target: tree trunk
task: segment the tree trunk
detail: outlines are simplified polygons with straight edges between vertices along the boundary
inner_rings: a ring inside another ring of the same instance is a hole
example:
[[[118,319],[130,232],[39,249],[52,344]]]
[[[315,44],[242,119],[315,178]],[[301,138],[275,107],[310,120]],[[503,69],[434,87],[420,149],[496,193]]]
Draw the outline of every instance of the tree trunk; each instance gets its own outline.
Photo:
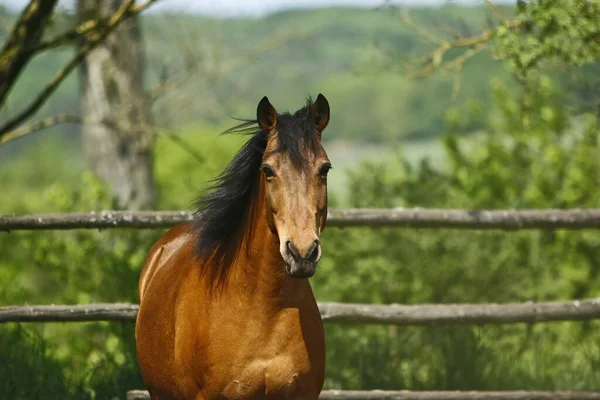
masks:
[[[149,111],[144,92],[144,63],[140,28],[138,22],[138,17],[134,16],[126,21],[107,37],[106,41],[89,54],[82,66],[81,77],[82,99],[82,113],[85,121],[84,130],[84,148],[89,166],[110,188],[117,201],[116,206],[120,208],[137,209],[154,208],[156,198],[156,188],[153,172],[153,158],[152,154],[153,136],[150,127]],[[115,12],[122,2],[118,0],[77,0],[79,21],[95,18],[105,18]]]

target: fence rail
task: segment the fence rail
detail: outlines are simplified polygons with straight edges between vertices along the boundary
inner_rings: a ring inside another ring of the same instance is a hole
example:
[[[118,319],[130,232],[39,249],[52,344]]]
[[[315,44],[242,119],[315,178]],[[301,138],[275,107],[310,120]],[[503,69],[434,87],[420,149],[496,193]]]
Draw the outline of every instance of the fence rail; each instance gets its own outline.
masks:
[[[324,323],[373,324],[410,326],[469,324],[493,324],[532,323],[556,321],[580,321],[600,318],[600,299],[581,300],[556,302],[489,304],[477,304],[389,305],[354,304],[327,302],[317,303]],[[0,308],[0,323],[15,322],[66,322],[117,321],[134,322],[138,311],[138,305],[125,303],[105,303],[103,304],[71,305],[48,305],[14,306]]]
[[[480,229],[498,229],[505,230],[528,229],[600,229],[600,209],[578,209],[560,210],[556,209],[536,210],[470,210],[448,209],[329,209],[328,225],[336,227],[358,227],[362,226],[377,227]],[[51,230],[127,228],[145,229],[154,228],[165,228],[193,219],[193,213],[186,211],[142,211],[138,212],[120,211],[103,211],[98,212],[9,216],[0,216],[0,231],[31,230]]]
[[[326,390],[321,392],[319,399],[322,400],[460,400],[533,400],[596,400],[600,399],[600,391],[557,391],[553,392],[547,391],[440,391],[384,391],[380,390],[364,391],[352,391]],[[143,390],[127,391],[127,400],[151,400],[148,392]]]
[[[388,305],[325,303],[318,303],[323,322],[358,324],[421,325],[536,323],[555,321],[582,321],[600,318],[600,298],[557,302],[537,302],[494,304],[464,304]],[[489,210],[427,209],[329,209],[328,225],[335,227],[379,227],[485,229],[513,230],[522,229],[600,229],[600,209]],[[149,211],[141,212],[104,211],[83,213],[0,216],[0,231],[96,229],[119,228],[151,229],[166,228],[193,219],[193,213],[186,211]],[[390,399],[401,400],[519,400],[526,399],[549,400],[600,399],[600,391],[562,391],[558,392],[530,391],[351,391],[325,390],[318,398],[326,400],[386,400]],[[0,307],[0,323],[17,322],[74,322],[107,321],[135,322],[139,305],[126,303],[108,304],[66,305],[39,305]],[[127,400],[151,400],[145,389],[127,392]]]

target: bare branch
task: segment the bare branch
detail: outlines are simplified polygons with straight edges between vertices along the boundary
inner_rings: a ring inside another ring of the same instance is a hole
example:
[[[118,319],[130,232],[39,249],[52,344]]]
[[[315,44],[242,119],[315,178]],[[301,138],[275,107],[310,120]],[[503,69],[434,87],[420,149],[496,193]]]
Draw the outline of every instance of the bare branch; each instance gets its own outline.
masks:
[[[461,87],[462,81],[462,69],[465,62],[483,50],[487,47],[485,44],[481,44],[469,49],[464,53],[451,61],[446,65],[446,69],[454,69],[455,73],[452,94],[452,99],[455,100],[458,96]]]
[[[187,84],[190,79],[194,79],[194,84],[202,83],[202,90],[209,90],[216,85],[221,78],[243,68],[270,51],[298,40],[303,40],[313,34],[308,30],[290,32],[282,31],[274,32],[244,54],[237,55],[231,58],[211,62],[207,60],[216,58],[200,53],[196,42],[189,43],[189,38],[184,35],[176,39],[182,48],[181,53],[185,54],[183,65],[164,66],[157,84],[147,92],[147,101],[150,105],[154,105],[164,98],[168,99],[163,106],[177,108],[177,112],[180,113],[194,105],[197,91],[190,91],[191,85]],[[164,117],[169,115],[168,111],[158,113]],[[128,106],[135,107],[135,103]],[[163,126],[162,129],[169,129]]]
[[[443,44],[443,41],[431,34],[426,30],[419,27],[413,23],[409,16],[409,7],[404,7],[402,12],[398,17],[400,21],[405,27],[414,32],[417,36],[426,41],[433,44],[440,46]]]
[[[84,43],[74,56],[55,76],[52,80],[25,109],[0,127],[0,139],[14,129],[37,111],[54,92],[66,77],[81,63],[88,53],[100,44],[106,37],[110,33],[120,25],[123,21],[145,9],[157,0],[148,0],[142,4],[135,7],[134,0],[127,0],[121,6],[112,16],[108,18],[106,25],[103,30],[97,32],[93,35],[89,34],[89,39]]]
[[[63,114],[59,114],[28,125],[19,127],[19,128],[6,133],[5,135],[0,137],[0,146],[10,141],[41,130],[57,125],[65,123],[75,123],[79,124],[82,122],[80,117],[75,115]]]
[[[261,44],[244,55],[230,61],[204,71],[210,79],[215,80],[222,76],[230,73],[251,63],[258,58],[268,52],[289,43],[292,40],[300,40],[306,38],[311,35],[311,30],[303,30],[305,31],[295,32],[287,35],[283,33],[269,35]]]
[[[97,30],[103,29],[106,25],[108,18],[104,19],[98,20],[89,20],[82,23],[72,30],[61,34],[51,39],[48,39],[42,42],[31,51],[40,52],[76,42],[78,39],[83,38],[87,35]]]
[[[22,70],[30,60],[33,55],[31,48],[37,45],[41,39],[47,23],[52,15],[58,1],[56,0],[30,0],[30,1],[13,28],[10,35],[0,53],[0,108],[4,105],[7,96]]]
[[[86,39],[86,36],[92,36],[95,34],[101,34],[104,29],[107,29],[111,17],[98,19],[91,19],[82,23],[81,23],[72,30],[68,31],[49,39],[43,41],[32,51],[39,52],[54,48],[73,43],[80,39]],[[130,6],[127,12],[127,17],[130,17],[141,12],[150,6],[155,0],[151,1],[148,1],[137,6],[133,4]]]
[[[405,69],[406,74],[409,79],[415,79],[427,77],[431,75],[438,70],[448,71],[453,70],[455,74],[452,96],[454,100],[458,96],[461,84],[461,79],[460,74],[464,65],[467,61],[487,48],[490,40],[497,34],[500,29],[504,29],[512,31],[521,29],[523,22],[519,20],[507,21],[491,3],[489,5],[501,18],[501,24],[484,30],[478,35],[459,36],[455,30],[451,32],[453,40],[440,40],[434,37],[428,32],[414,25],[407,16],[401,19],[404,25],[413,31],[416,35],[429,42],[436,44],[437,47],[426,55],[419,57],[409,62]],[[454,49],[464,49],[464,52],[450,60],[445,60],[447,53]]]
[[[506,24],[507,20],[503,12],[495,5],[489,0],[484,0],[485,4],[491,9],[502,24]]]
[[[20,127],[7,133],[0,138],[0,146],[8,142],[53,126],[65,123],[81,124],[86,123],[93,125],[103,125],[102,121],[92,121],[87,119],[83,119],[79,116],[67,114],[59,114],[25,126]],[[162,129],[150,126],[134,126],[128,128],[132,131],[144,130],[153,132],[151,133],[164,136],[172,141],[199,162],[203,162],[204,158],[199,153],[194,150],[192,145],[178,135]]]

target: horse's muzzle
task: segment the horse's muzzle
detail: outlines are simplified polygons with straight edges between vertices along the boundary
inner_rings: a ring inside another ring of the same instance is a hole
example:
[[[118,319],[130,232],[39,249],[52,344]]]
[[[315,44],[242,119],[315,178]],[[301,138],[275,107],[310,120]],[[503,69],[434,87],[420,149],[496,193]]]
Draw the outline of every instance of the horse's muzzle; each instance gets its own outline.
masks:
[[[308,278],[312,277],[315,273],[316,269],[316,263],[312,261],[304,259],[300,259],[300,260],[292,262],[286,265],[286,273],[290,276],[296,278]]]

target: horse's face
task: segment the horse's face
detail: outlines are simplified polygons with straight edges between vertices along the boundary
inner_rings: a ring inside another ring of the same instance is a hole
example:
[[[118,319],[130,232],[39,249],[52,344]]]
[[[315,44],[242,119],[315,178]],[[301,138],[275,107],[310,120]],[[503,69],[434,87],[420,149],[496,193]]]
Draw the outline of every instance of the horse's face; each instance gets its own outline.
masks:
[[[324,96],[320,94],[303,120],[301,116],[278,116],[275,110],[265,98],[258,106],[258,121],[262,129],[270,133],[261,166],[267,206],[267,218],[270,228],[279,238],[280,252],[285,264],[286,271],[291,277],[305,278],[313,275],[322,253],[320,236],[326,222],[327,212],[327,175],[331,165],[326,153],[321,144],[321,134],[329,120],[329,106]]]

